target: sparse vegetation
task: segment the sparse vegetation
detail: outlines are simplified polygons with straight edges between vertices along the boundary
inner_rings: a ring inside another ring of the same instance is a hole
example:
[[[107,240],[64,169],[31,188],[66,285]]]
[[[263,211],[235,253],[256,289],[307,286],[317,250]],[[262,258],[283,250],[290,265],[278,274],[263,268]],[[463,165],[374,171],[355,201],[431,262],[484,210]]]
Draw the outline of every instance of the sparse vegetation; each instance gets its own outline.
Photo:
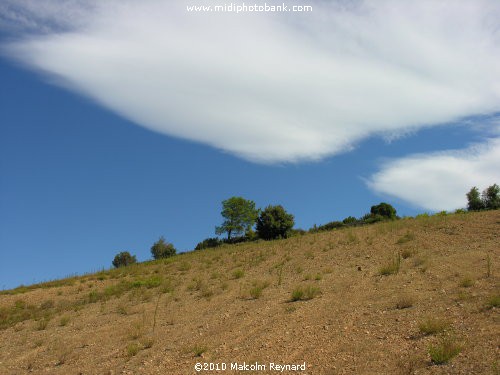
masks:
[[[452,337],[442,337],[437,344],[428,346],[430,347],[428,351],[432,361],[434,364],[439,365],[444,364],[448,362],[453,358],[459,354],[462,348],[460,344]]]
[[[399,296],[396,303],[396,308],[399,309],[404,309],[412,307],[414,303],[414,299],[412,296],[405,294]]]
[[[379,274],[383,276],[386,276],[396,274],[399,272],[401,263],[401,257],[399,253],[396,253],[389,261],[389,262],[382,266],[379,270]]]
[[[262,295],[263,290],[268,287],[270,284],[267,280],[265,281],[253,281],[252,286],[249,291],[250,297],[253,299],[257,299],[261,297]]]
[[[488,299],[486,303],[486,307],[489,309],[495,308],[499,308],[500,306],[500,294],[496,294],[488,298]]]
[[[440,338],[450,334],[467,335],[467,356],[481,361],[468,361],[464,368],[465,357],[442,370],[475,373],[489,372],[495,359],[490,343],[494,341],[493,327],[500,302],[497,279],[492,273],[498,250],[495,243],[498,214],[494,212],[462,214],[432,215],[418,219],[390,220],[368,227],[359,222],[346,229],[304,235],[280,241],[228,244],[206,251],[190,253],[67,279],[41,287],[26,286],[15,292],[4,291],[0,304],[0,331],[2,342],[9,342],[9,357],[0,352],[0,363],[21,373],[30,365],[33,373],[53,371],[56,365],[63,372],[105,373],[98,361],[135,372],[162,357],[167,357],[177,374],[192,371],[192,365],[175,364],[175,358],[197,355],[210,359],[250,353],[253,358],[255,343],[260,350],[278,354],[281,347],[269,346],[275,338],[284,336],[293,344],[298,330],[289,322],[300,321],[317,339],[317,344],[327,354],[349,340],[359,351],[359,356],[371,361],[376,342],[382,342],[399,356],[385,368],[373,361],[373,373],[406,373],[441,370],[423,367],[432,360],[436,365],[446,357],[446,348]],[[384,256],[391,254],[389,264],[396,263],[399,251],[401,268],[397,277],[378,277],[379,265],[384,265]],[[62,338],[71,355],[58,350],[55,345]],[[192,347],[199,340],[215,349],[207,355],[205,346]],[[385,340],[396,325],[398,340]],[[87,354],[96,359],[97,365],[84,365]],[[413,266],[425,268],[428,263],[432,266],[427,274],[422,274]],[[398,241],[410,232],[418,241]],[[358,239],[358,244],[348,244],[350,233]],[[321,295],[325,298],[306,302],[291,302],[311,299]],[[100,352],[110,353],[115,349],[119,352],[105,358]],[[468,324],[464,324],[460,314],[467,314]],[[334,365],[338,368],[343,363],[336,357]],[[471,264],[478,266],[472,275]],[[38,324],[47,324],[38,332]],[[402,347],[395,347],[400,342],[407,343]],[[342,322],[336,317],[347,316]],[[100,348],[94,344],[94,334]],[[373,245],[366,245],[369,237]],[[422,320],[422,313],[430,317]]]
[[[317,287],[313,285],[309,285],[305,286],[299,286],[294,289],[291,294],[291,301],[293,302],[303,300],[303,301],[312,299],[316,297],[321,294],[320,288]]]
[[[234,279],[239,279],[243,277],[244,275],[244,270],[242,269],[237,269],[235,270],[234,270],[232,274]]]
[[[130,342],[132,343],[128,343],[126,349],[126,354],[128,357],[132,357],[138,354],[140,350],[140,346],[139,344],[135,342]]]
[[[398,239],[396,243],[398,244],[402,244],[406,243],[415,239],[415,235],[413,233],[409,232],[408,231],[405,235]]]
[[[431,317],[427,317],[419,323],[418,327],[420,332],[424,335],[432,335],[444,332],[451,324],[446,320],[441,318]]]
[[[459,286],[463,288],[468,288],[473,286],[474,285],[474,281],[469,277],[465,277],[460,280]]]
[[[203,345],[198,344],[193,347],[192,350],[194,357],[200,357],[207,351],[207,347]]]

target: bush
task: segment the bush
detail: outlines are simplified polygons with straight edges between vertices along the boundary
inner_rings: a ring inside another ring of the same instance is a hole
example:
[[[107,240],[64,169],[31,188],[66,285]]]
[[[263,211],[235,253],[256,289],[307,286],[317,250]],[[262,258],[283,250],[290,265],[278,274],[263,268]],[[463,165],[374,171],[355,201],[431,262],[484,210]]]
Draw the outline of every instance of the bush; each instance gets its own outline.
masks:
[[[338,221],[334,221],[327,223],[316,228],[315,227],[315,231],[328,231],[344,227],[346,225],[342,222]]]
[[[151,253],[154,259],[158,259],[167,258],[175,255],[176,254],[176,250],[173,244],[169,243],[165,241],[164,237],[160,237],[158,241],[154,243],[152,247],[151,248]]]
[[[386,218],[383,216],[377,214],[373,214],[369,213],[369,214],[364,215],[361,219],[362,222],[366,224],[372,224],[378,222],[384,221]]]
[[[129,264],[133,264],[137,262],[135,254],[133,257],[127,250],[116,255],[112,263],[115,268],[131,265]]]
[[[200,242],[196,245],[195,250],[201,250],[209,248],[214,248],[219,246],[223,243],[220,239],[216,238],[208,238]]]
[[[287,238],[294,224],[294,217],[292,214],[288,214],[281,205],[274,206],[268,205],[260,214],[257,220],[257,232],[260,238],[267,240],[282,238]]]
[[[343,219],[342,223],[346,225],[355,225],[358,221],[359,220],[352,216],[346,217],[348,218]]]
[[[391,205],[387,203],[382,202],[382,203],[372,206],[370,212],[373,215],[379,215],[383,217],[384,218],[393,220],[397,218],[396,213],[396,209]]]

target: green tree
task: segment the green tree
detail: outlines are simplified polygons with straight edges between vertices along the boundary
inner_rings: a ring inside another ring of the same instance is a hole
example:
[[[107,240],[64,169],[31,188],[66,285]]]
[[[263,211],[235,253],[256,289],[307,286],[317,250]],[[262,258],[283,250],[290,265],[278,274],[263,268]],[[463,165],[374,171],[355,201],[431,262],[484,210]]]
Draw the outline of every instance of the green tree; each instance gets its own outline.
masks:
[[[176,250],[173,244],[166,242],[163,236],[162,235],[157,242],[155,242],[151,248],[151,253],[154,259],[156,259],[167,258],[175,255],[176,254]]]
[[[222,235],[223,233],[227,233],[227,238],[229,242],[232,236],[241,236],[250,230],[253,226],[258,216],[259,212],[255,207],[255,203],[251,200],[247,200],[241,197],[232,197],[222,202],[222,210],[221,214],[225,220],[224,221],[221,226],[216,227],[215,233],[218,235]]]
[[[137,262],[135,254],[133,257],[128,251],[124,251],[117,254],[112,262],[113,266],[117,268],[130,265]]]
[[[481,199],[479,191],[477,187],[473,187],[466,195],[468,201],[467,208],[470,211],[475,211],[484,209],[484,204],[482,200]]]
[[[257,232],[260,238],[267,240],[279,238],[287,238],[291,229],[294,227],[294,216],[286,212],[284,208],[280,205],[274,206],[269,205],[261,212],[259,217],[257,220]]]
[[[499,209],[500,207],[500,188],[497,184],[493,184],[483,191],[482,196],[482,200],[484,208],[489,209]]]
[[[383,217],[391,220],[396,219],[396,209],[391,205],[387,203],[383,202],[379,204],[372,206],[370,211],[372,215],[377,216],[375,215],[379,215]]]

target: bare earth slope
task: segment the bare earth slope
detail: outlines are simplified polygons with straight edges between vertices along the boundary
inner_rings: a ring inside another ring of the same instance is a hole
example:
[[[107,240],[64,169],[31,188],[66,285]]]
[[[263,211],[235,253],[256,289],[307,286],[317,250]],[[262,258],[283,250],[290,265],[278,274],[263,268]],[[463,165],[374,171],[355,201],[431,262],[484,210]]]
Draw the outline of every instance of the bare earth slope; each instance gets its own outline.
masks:
[[[410,219],[307,235],[284,240],[235,245],[189,253],[165,260],[7,291],[0,294],[0,374],[195,374],[194,365],[199,362],[226,363],[229,370],[209,373],[238,373],[229,367],[232,362],[267,365],[266,371],[239,371],[245,373],[273,374],[268,363],[306,364],[306,370],[282,372],[303,374],[498,374],[500,347],[499,300],[500,211]],[[444,340],[460,349],[458,355],[441,365],[432,364],[429,346],[437,346]]]

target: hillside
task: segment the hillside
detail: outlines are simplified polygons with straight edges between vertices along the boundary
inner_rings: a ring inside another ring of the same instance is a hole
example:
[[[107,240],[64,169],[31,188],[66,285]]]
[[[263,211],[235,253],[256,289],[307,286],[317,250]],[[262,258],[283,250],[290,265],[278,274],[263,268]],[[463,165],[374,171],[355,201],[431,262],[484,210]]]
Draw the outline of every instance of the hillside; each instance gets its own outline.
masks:
[[[499,374],[500,334],[499,297],[500,215],[498,211],[426,217],[374,224],[369,226],[311,234],[284,240],[234,245],[189,253],[158,261],[0,292],[0,374],[193,374],[196,362],[233,363],[259,363],[267,366],[267,371],[241,371],[245,373],[280,373],[269,369],[269,363],[306,364],[307,370],[282,373],[336,374]],[[428,349],[441,344],[443,340],[460,349],[458,355],[442,365],[432,364]],[[209,373],[237,373],[229,370]]]

